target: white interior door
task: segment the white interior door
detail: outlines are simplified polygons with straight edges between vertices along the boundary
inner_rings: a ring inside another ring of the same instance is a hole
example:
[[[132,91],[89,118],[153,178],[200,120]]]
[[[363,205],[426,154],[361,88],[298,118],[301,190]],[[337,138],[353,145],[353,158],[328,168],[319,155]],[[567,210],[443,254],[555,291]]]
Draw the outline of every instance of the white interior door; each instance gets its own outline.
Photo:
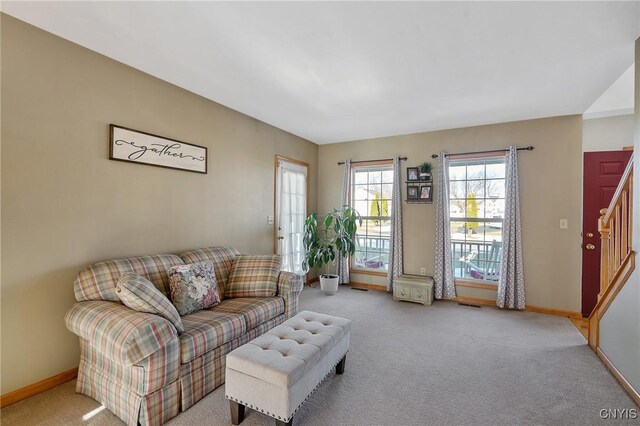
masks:
[[[302,264],[304,253],[303,237],[304,227],[304,222],[307,212],[307,184],[308,166],[287,161],[282,159],[278,159],[276,175],[276,235],[277,239],[276,248],[277,253],[283,257],[283,270],[304,275]]]

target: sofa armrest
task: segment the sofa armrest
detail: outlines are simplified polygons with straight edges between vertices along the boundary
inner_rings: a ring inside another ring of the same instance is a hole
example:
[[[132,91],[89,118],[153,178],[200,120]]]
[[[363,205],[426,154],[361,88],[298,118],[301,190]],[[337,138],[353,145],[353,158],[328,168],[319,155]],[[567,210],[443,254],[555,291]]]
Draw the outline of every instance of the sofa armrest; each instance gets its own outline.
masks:
[[[178,339],[176,330],[170,322],[161,316],[147,313],[138,312],[118,303],[105,301],[83,301],[74,303],[65,316],[65,322],[68,329],[75,334],[89,342],[89,344],[109,358],[127,365],[133,365],[143,360],[165,346],[170,342]]]
[[[298,313],[298,302],[299,296],[303,289],[303,281],[301,276],[297,274],[283,271],[279,274],[277,283],[278,295],[284,298],[285,304],[285,314],[286,318],[290,318]]]

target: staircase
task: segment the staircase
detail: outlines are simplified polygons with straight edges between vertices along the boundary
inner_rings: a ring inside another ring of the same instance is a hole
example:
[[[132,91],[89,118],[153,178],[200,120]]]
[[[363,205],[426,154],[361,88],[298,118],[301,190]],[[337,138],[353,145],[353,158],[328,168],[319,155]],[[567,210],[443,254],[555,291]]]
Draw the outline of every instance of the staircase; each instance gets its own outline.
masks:
[[[640,405],[640,394],[631,386],[600,349],[600,322],[610,306],[620,291],[628,281],[635,268],[635,254],[632,241],[633,229],[633,156],[626,168],[610,204],[607,208],[600,211],[601,216],[598,223],[598,229],[601,235],[601,257],[600,290],[597,303],[588,320],[588,343],[636,402]]]
[[[611,202],[609,207],[600,211],[601,215],[598,226],[602,241],[601,254],[600,290],[597,303],[589,318],[589,345],[595,352],[599,346],[599,322],[635,268],[635,253],[632,249],[632,239],[633,231],[632,227],[633,183],[633,158],[631,158],[626,168]]]

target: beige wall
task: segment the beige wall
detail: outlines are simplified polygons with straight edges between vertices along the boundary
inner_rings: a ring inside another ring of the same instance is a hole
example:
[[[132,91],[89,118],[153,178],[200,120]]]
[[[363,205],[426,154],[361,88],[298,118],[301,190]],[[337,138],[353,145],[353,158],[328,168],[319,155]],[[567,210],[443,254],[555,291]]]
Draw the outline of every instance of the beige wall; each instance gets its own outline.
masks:
[[[634,143],[634,118],[633,114],[624,115],[593,119],[584,120],[582,134],[582,148],[584,152],[621,150],[625,147],[631,147]]]
[[[440,151],[459,152],[499,148],[515,144],[522,146],[533,145],[537,148],[531,152],[521,152],[519,157],[524,260],[527,304],[536,306],[575,311],[580,311],[581,273],[580,225],[581,173],[582,150],[581,145],[582,120],[580,116],[568,116],[391,137],[319,146],[319,211],[323,212],[339,204],[342,170],[335,162],[348,158],[359,160],[389,158],[401,153],[409,158],[403,164],[403,200],[406,196],[404,192],[405,166],[415,166],[424,161],[432,161],[430,155]],[[406,273],[418,274],[421,267],[425,267],[429,276],[433,273],[435,204],[403,204],[404,246],[404,265]],[[460,296],[495,299],[495,291],[458,287]],[[354,274],[353,281],[384,283],[384,279]],[[559,221],[562,217],[568,219],[569,229],[559,230]]]
[[[304,140],[6,16],[1,15],[2,107],[2,220],[1,330],[2,394],[78,366],[78,338],[66,330],[62,317],[74,300],[72,283],[77,270],[92,262],[108,258],[182,250],[213,245],[232,245],[243,252],[268,253],[273,251],[273,227],[267,224],[267,216],[273,214],[274,154],[280,154],[311,163],[311,211],[317,208],[317,145]],[[209,175],[198,174],[108,160],[108,123],[114,123],[205,146],[209,148]]]

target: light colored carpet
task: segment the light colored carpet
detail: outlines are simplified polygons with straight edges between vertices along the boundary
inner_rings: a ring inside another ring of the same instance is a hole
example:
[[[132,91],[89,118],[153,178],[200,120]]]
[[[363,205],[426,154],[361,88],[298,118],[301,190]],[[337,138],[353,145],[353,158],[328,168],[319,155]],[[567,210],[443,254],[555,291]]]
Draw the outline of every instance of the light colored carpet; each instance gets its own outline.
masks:
[[[638,408],[586,344],[585,340],[567,318],[533,313],[503,311],[489,307],[477,308],[460,306],[452,302],[438,302],[430,307],[403,302],[393,302],[389,294],[374,291],[361,292],[343,286],[335,296],[324,296],[317,289],[305,288],[300,308],[353,319],[351,346],[344,375],[331,374],[297,413],[293,423],[300,425],[328,425],[523,424],[611,424],[617,422],[600,420],[599,409],[618,408]],[[1,410],[1,420],[3,425],[96,425],[121,424],[117,418],[105,410],[83,420],[83,416],[100,407],[94,400],[74,393],[74,380]],[[228,404],[224,396],[224,387],[220,387],[190,409],[170,421],[168,425],[231,425]],[[273,419],[248,409],[243,426],[272,425]],[[624,422],[638,424],[638,420]]]

